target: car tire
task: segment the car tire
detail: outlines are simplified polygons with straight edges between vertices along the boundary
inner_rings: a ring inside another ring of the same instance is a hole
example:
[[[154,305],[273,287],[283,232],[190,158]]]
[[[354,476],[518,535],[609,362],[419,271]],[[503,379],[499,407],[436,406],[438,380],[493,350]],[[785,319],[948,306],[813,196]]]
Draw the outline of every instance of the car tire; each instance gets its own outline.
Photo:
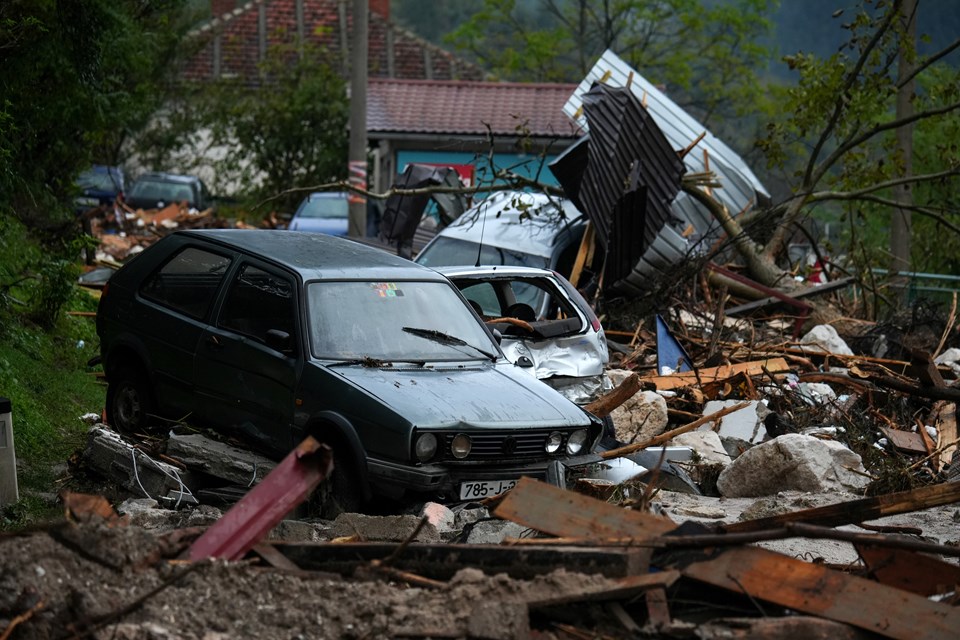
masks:
[[[119,432],[129,434],[147,432],[150,416],[156,413],[156,404],[145,375],[134,367],[122,366],[110,377],[106,400],[107,423]]]
[[[362,512],[364,507],[363,494],[359,485],[359,477],[351,464],[345,460],[345,456],[339,455],[334,451],[334,467],[329,477],[322,482],[311,498],[310,515],[326,520],[333,520],[342,513],[355,513]]]

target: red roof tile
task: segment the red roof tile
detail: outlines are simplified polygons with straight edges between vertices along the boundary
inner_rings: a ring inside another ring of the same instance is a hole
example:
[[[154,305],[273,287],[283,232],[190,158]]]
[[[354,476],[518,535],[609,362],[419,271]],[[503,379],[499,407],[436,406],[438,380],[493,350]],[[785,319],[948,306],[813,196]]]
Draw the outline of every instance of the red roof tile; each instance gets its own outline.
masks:
[[[576,88],[576,84],[546,84],[370,79],[367,93],[367,129],[371,132],[486,134],[488,124],[493,134],[514,136],[528,134],[533,136],[573,138],[577,136],[574,125],[561,109]]]
[[[296,0],[255,0],[229,14],[216,18],[194,33],[206,44],[185,64],[181,74],[184,79],[201,81],[213,78],[215,48],[213,35],[221,34],[220,74],[233,74],[256,81],[256,70],[260,52],[258,23],[260,7],[264,8],[266,20],[265,32],[269,43],[293,42],[297,33]],[[397,78],[482,80],[486,75],[480,67],[428,42],[408,31],[397,27],[375,12],[369,14],[368,49],[369,77],[391,77],[388,53],[388,32],[393,33],[393,77]],[[352,33],[351,3],[347,3],[347,25],[340,25],[339,0],[303,0],[304,32],[308,40],[326,48],[337,61],[342,55],[341,34],[345,28],[349,38]],[[426,65],[426,59],[430,60],[430,70]]]

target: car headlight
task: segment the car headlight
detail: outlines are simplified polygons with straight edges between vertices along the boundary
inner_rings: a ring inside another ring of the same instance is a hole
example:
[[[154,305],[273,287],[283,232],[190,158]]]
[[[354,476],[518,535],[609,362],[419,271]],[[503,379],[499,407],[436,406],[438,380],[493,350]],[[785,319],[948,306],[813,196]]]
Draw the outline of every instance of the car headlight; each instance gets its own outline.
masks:
[[[588,438],[588,432],[583,428],[572,433],[568,439],[566,447],[567,454],[575,455],[581,451]]]
[[[548,454],[556,453],[562,445],[563,437],[560,432],[555,431],[549,434],[545,444],[545,449]]]
[[[435,435],[430,433],[426,433],[419,436],[416,441],[415,448],[415,454],[422,463],[432,458],[436,452],[437,448],[437,439]]]
[[[468,456],[472,448],[472,443],[470,437],[465,434],[457,434],[454,438],[451,444],[451,451],[453,456],[458,459],[462,459]]]

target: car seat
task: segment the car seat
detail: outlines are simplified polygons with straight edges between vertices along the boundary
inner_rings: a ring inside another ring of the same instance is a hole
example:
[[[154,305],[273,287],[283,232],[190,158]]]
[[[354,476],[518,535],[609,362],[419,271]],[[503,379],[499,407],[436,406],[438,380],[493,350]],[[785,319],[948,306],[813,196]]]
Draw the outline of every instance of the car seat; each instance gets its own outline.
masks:
[[[483,311],[479,303],[474,300],[468,300],[469,304],[480,317],[484,317]]]

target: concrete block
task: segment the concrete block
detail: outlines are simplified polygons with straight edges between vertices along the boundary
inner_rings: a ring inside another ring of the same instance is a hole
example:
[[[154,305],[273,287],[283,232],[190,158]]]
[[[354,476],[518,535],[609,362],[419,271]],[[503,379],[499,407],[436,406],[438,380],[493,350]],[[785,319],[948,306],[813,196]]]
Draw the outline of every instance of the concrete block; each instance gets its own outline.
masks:
[[[276,462],[249,450],[229,445],[198,434],[178,435],[173,433],[167,441],[167,454],[190,468],[240,486],[249,486],[257,483],[276,466]]]
[[[182,480],[185,484],[189,479],[181,470],[174,466],[154,459],[134,448],[115,432],[100,426],[95,426],[89,431],[87,444],[81,459],[88,468],[115,482],[121,487],[139,495],[144,495],[150,498],[161,498],[173,490],[180,490]]]
[[[443,535],[457,530],[456,525],[456,517],[453,511],[447,507],[441,504],[433,502],[427,502],[423,507],[420,513],[421,517],[427,517],[429,523],[435,527],[439,534]]]
[[[421,518],[413,515],[381,516],[375,516],[353,513],[342,513],[334,520],[330,534],[335,538],[357,536],[366,541],[393,542],[402,542],[408,539],[419,523]],[[415,541],[433,543],[439,542],[440,538],[436,528],[428,522],[416,536]]]
[[[500,544],[507,538],[518,538],[528,531],[526,527],[510,521],[496,520],[477,521],[471,528],[466,541],[469,544]]]

